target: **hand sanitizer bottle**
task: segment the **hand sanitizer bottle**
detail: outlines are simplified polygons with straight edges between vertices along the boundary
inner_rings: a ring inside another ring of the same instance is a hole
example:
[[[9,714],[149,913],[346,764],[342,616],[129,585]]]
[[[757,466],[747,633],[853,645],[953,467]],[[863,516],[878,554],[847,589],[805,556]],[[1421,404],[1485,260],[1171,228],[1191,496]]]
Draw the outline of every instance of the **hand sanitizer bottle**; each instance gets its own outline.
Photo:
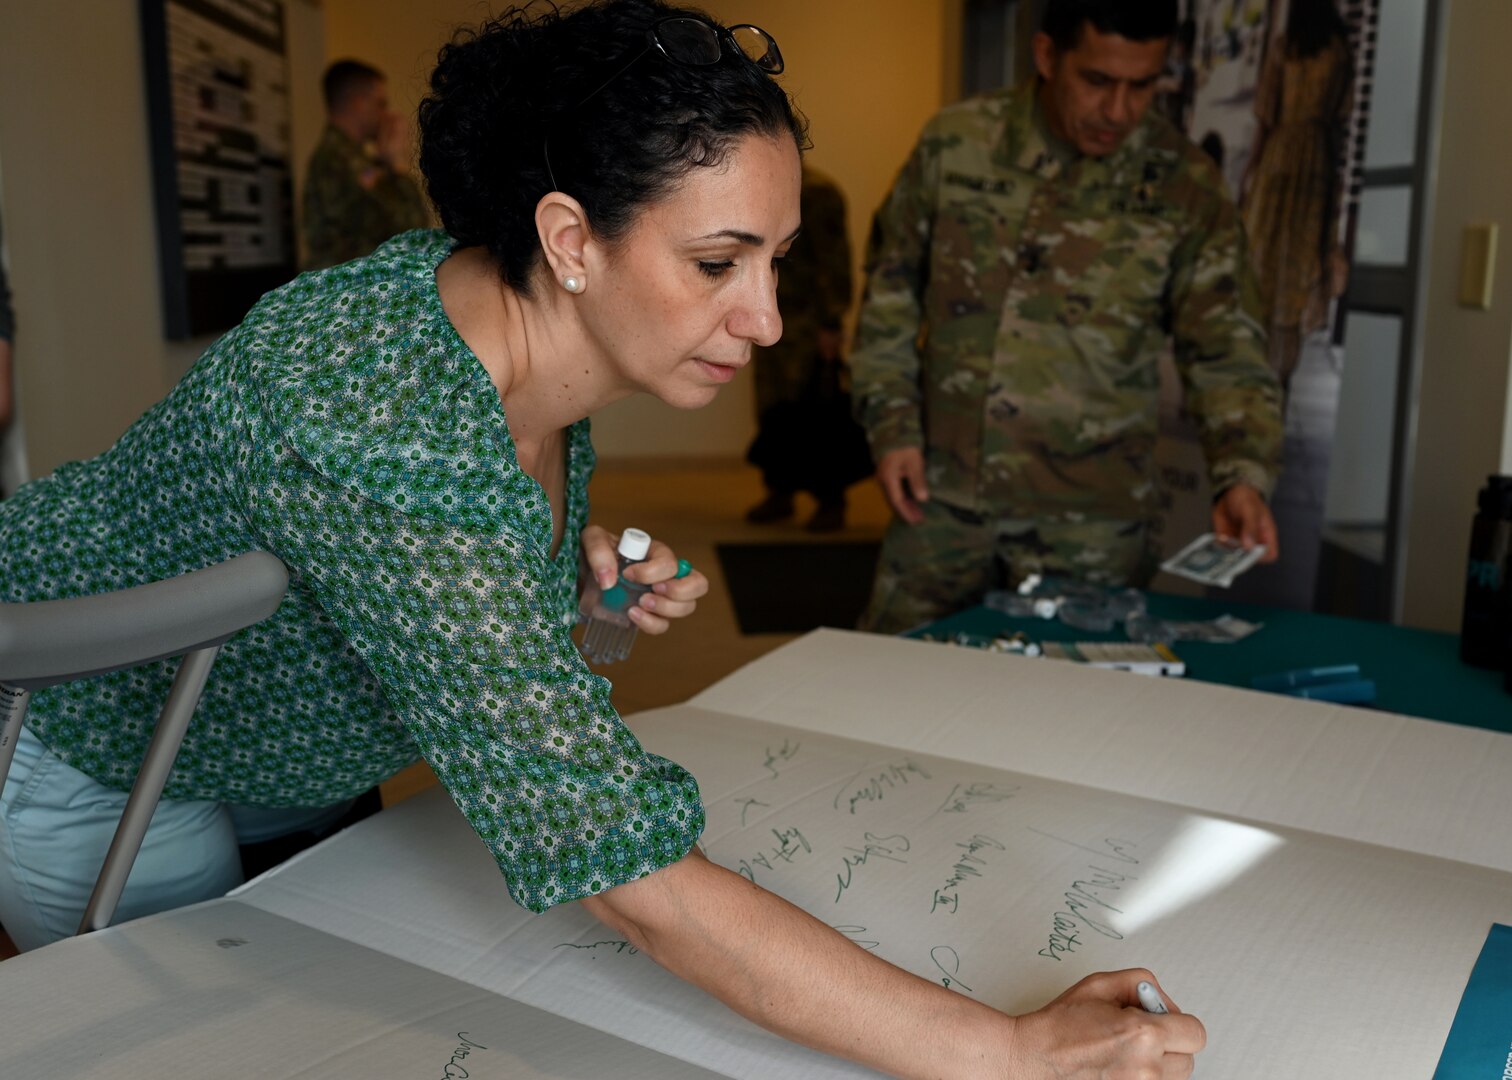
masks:
[[[624,579],[623,574],[626,568],[645,559],[651,542],[649,535],[641,530],[628,527],[622,534],[617,548],[620,575],[614,584],[601,592],[595,584],[585,591],[581,609],[588,615],[581,649],[587,658],[594,663],[609,663],[627,659],[639,628],[629,618],[628,612],[651,587]]]

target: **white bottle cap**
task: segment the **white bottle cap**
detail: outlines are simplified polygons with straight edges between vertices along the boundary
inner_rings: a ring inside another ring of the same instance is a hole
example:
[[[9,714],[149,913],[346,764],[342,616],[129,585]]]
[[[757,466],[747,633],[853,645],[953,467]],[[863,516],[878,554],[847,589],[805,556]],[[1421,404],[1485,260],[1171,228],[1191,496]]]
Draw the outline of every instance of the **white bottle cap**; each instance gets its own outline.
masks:
[[[651,539],[647,533],[641,530],[633,528],[627,528],[623,532],[618,544],[618,554],[631,561],[639,561],[645,558],[649,550]]]

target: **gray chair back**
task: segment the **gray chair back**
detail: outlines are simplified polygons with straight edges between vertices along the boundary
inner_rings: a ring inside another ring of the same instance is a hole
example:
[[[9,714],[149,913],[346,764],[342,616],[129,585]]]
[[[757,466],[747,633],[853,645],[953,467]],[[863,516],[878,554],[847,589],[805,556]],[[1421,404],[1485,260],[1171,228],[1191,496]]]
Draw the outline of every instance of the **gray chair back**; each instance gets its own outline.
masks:
[[[0,603],[0,790],[4,786],[32,691],[77,679],[100,675],[171,657],[183,657],[78,932],[83,933],[108,926],[220,646],[234,634],[267,618],[277,609],[287,591],[288,575],[282,563],[268,552],[253,551],[174,578],[94,596],[27,603]]]

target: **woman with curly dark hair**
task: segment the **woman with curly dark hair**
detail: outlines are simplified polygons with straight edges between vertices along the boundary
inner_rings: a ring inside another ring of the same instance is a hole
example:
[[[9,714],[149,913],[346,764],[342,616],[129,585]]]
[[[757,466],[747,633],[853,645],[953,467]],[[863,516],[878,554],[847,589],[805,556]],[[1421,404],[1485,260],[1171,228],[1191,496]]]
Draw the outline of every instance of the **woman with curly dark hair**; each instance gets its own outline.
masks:
[[[696,781],[676,764],[646,752],[614,713],[607,682],[588,671],[572,640],[580,557],[601,585],[615,580],[614,537],[586,522],[590,413],[635,392],[686,408],[703,405],[782,329],[775,303],[776,263],[798,233],[802,124],[776,81],[782,56],[767,33],[649,0],[603,0],[565,14],[512,11],[444,47],[420,113],[422,168],[445,230],[407,232],[361,260],[305,276],[270,294],[107,453],[31,484],[0,509],[0,597],[13,602],[87,594],[175,575],[256,547],[275,553],[290,569],[290,594],[274,617],[225,644],[119,910],[127,917],[222,893],[237,881],[236,840],[325,820],[356,794],[423,755],[495,858],[512,898],[533,911],[576,900],[656,960],[759,1023],[797,1041],[905,1076],[1099,1076],[1114,1065],[1185,1077],[1202,1034],[1195,1019],[1139,1012],[1133,972],[1091,977],[1043,1010],[1017,1020],[885,963],[788,903],[707,860],[695,846],[705,821]],[[148,734],[145,722],[170,679],[165,666],[38,691],[0,807],[0,920],[24,948],[70,932]],[[659,545],[632,575],[651,587],[631,616],[649,634],[692,612],[708,582]]]

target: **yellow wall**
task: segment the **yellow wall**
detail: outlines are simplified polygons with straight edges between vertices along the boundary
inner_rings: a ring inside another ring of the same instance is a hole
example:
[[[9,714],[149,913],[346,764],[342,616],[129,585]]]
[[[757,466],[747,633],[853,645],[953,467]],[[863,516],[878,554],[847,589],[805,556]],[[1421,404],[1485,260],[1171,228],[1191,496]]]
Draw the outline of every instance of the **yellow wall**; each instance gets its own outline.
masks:
[[[185,372],[211,339],[173,343],[163,340],[138,10],[135,0],[76,0],[64,25],[53,3],[0,3],[0,156],[6,181],[0,196],[18,318],[17,375],[32,475],[102,451]],[[925,121],[955,83],[960,0],[724,0],[710,9],[722,19],[762,24],[778,38],[790,65],[785,80],[812,122],[815,163],[836,177],[849,193],[857,259],[871,213]],[[367,59],[389,72],[395,105],[412,113],[437,49],[457,24],[479,21],[487,7],[476,0],[287,0],[297,183],[322,121],[317,80],[326,60],[349,55]],[[682,414],[645,399],[626,402],[598,417],[595,436],[605,455],[730,456],[741,454],[754,428],[748,376],[707,409]]]
[[[1448,4],[1443,93],[1438,118],[1437,181],[1432,203],[1427,248],[1421,370],[1402,591],[1402,618],[1407,624],[1450,631],[1459,630],[1469,533],[1476,493],[1489,473],[1512,474],[1512,97],[1505,92],[1507,53],[1512,43],[1512,5],[1505,0],[1453,0]],[[1499,222],[1501,231],[1491,309],[1483,311],[1461,307],[1457,302],[1463,229],[1468,223]]]
[[[80,0],[59,4],[0,1],[0,200],[18,318],[17,366],[32,474],[102,451],[186,369],[205,343],[166,343],[162,336],[137,4],[134,0]],[[1437,172],[1427,250],[1423,373],[1415,437],[1404,589],[1404,617],[1414,624],[1452,629],[1457,625],[1466,542],[1475,491],[1487,473],[1512,471],[1512,100],[1501,90],[1512,12],[1507,0],[1449,0]],[[709,6],[721,19],[762,24],[780,40],[791,69],[784,79],[813,123],[813,162],[838,178],[850,194],[852,230],[859,248],[869,216],[926,117],[954,93],[960,0],[721,0]],[[473,0],[288,0],[296,156],[302,164],[319,130],[318,76],[326,58],[359,55],[390,71],[396,103],[412,110],[434,51],[455,23],[479,19],[486,8]],[[675,414],[651,402],[626,403],[599,421],[597,435],[607,454],[738,454],[751,433],[749,386],[738,383],[708,410]],[[1502,223],[1493,309],[1483,313],[1454,303],[1462,226],[1483,220]]]
[[[960,0],[716,0],[699,5],[725,23],[751,22],[768,30],[779,43],[788,67],[782,80],[811,122],[811,161],[836,179],[848,195],[851,233],[858,265],[871,214],[881,200],[925,120],[954,94],[958,85]],[[410,0],[326,0],[326,49],[330,59],[351,56],[374,64],[389,74],[391,102],[412,117],[437,49],[456,25],[478,21],[487,11],[474,0],[435,0],[421,5]],[[714,404],[696,412],[680,412],[644,397],[627,400],[594,417],[595,443],[602,457],[649,456],[731,457],[741,455],[754,430],[750,376],[744,373]]]

